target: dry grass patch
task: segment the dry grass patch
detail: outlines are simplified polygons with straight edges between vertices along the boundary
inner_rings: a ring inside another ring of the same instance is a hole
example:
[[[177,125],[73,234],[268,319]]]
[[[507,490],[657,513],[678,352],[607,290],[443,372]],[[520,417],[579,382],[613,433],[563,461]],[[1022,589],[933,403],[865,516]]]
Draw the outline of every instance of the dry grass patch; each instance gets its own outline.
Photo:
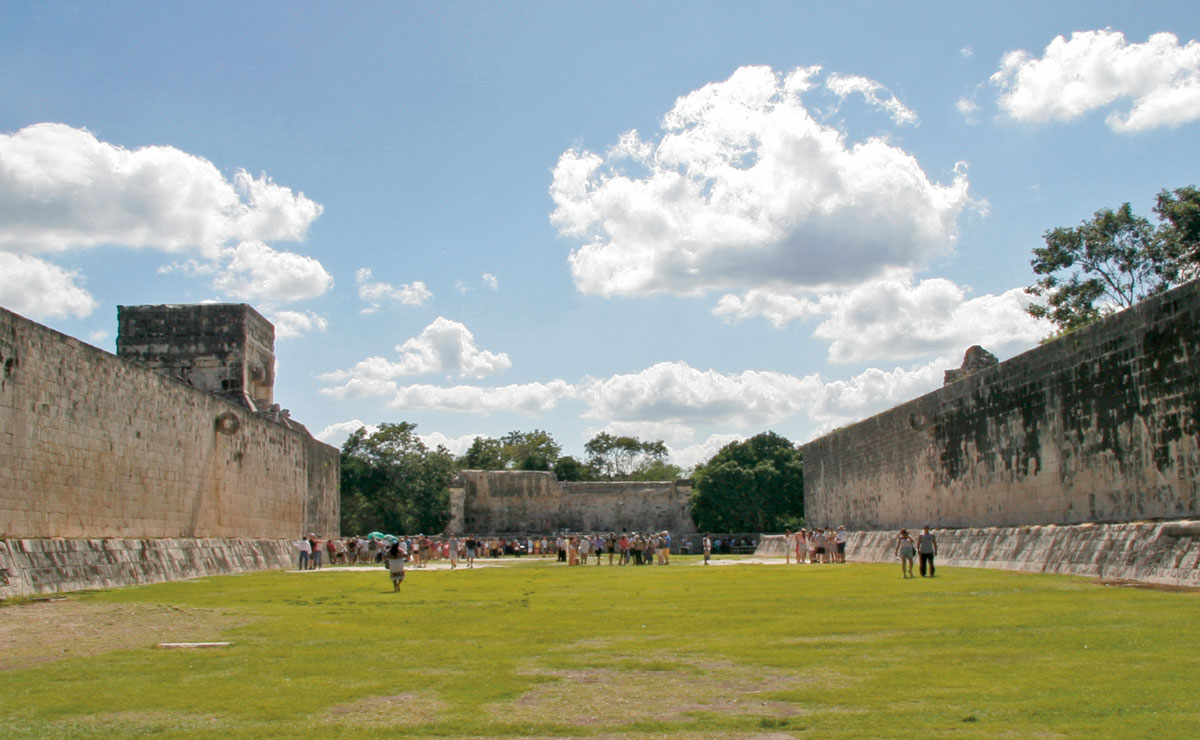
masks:
[[[221,730],[229,728],[229,721],[216,715],[168,711],[121,711],[93,715],[82,721],[76,719],[59,721],[54,724],[55,729],[61,733],[58,737],[72,737],[79,733],[117,732],[141,735],[150,735],[170,732],[199,730],[213,732],[215,737]]]
[[[408,692],[395,695],[366,697],[352,702],[333,706],[320,718],[322,722],[354,727],[393,727],[410,726],[435,722],[441,718],[446,708],[445,702],[431,692]]]
[[[247,623],[247,619],[212,609],[183,608],[162,604],[121,604],[67,599],[14,605],[0,609],[0,670],[23,668],[50,661],[101,654],[109,651],[144,647],[162,642],[194,642],[214,640],[224,631]]]
[[[531,669],[522,673],[546,678],[546,682],[510,702],[489,706],[489,713],[496,721],[562,723],[579,726],[618,725],[645,720],[662,721],[681,721],[697,713],[744,714],[783,719],[801,714],[803,710],[795,704],[766,698],[769,694],[794,688],[808,680],[797,672],[768,671],[726,663],[680,661],[679,657],[656,655],[622,659],[614,656],[604,660],[606,667],[555,670]]]

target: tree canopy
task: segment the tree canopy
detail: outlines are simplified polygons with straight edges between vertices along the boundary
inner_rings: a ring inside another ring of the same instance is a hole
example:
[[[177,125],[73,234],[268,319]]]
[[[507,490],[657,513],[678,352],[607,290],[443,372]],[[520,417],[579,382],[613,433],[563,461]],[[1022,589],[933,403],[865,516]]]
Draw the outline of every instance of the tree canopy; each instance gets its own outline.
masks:
[[[787,439],[772,432],[764,432],[749,439],[728,444],[706,463],[697,467],[693,474],[692,515],[696,526],[703,531],[730,532],[759,532],[776,531],[800,524],[804,515],[802,451]]]
[[[646,473],[662,474],[674,471],[672,477],[678,477],[678,467],[667,465],[668,449],[663,441],[643,441],[633,436],[616,436],[602,431],[585,444],[585,450],[588,454],[588,464],[597,477],[609,480],[646,480]]]
[[[352,434],[343,445],[341,455],[341,528],[344,533],[363,533],[374,530],[395,533],[441,532],[450,520],[449,485],[454,469],[454,458],[443,446],[430,451],[416,434],[416,425],[402,421],[396,424],[384,423],[371,435],[363,427]]]
[[[559,458],[561,447],[548,432],[538,429],[528,432],[513,430],[499,439],[476,437],[468,450],[455,461],[459,469],[486,470],[522,470],[549,471],[553,469]]]
[[[1161,222],[1156,226],[1133,212],[1129,202],[1115,210],[1104,208],[1076,227],[1058,227],[1044,232],[1044,247],[1034,248],[1031,265],[1039,280],[1025,292],[1045,299],[1027,309],[1032,316],[1049,319],[1062,331],[1070,331],[1093,322],[1110,312],[1128,307],[1147,297],[1161,292],[1178,283],[1196,276],[1200,263],[1200,192],[1190,186],[1160,193],[1154,210]]]

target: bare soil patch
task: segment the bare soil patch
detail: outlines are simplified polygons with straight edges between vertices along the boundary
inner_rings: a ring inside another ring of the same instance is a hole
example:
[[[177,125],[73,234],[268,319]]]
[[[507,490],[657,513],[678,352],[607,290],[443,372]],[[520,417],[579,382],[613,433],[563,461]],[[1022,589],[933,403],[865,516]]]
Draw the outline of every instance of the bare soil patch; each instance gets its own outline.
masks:
[[[182,608],[159,604],[107,604],[68,600],[38,601],[0,608],[0,670],[23,668],[50,661],[155,645],[161,642],[211,641],[219,637],[222,632],[245,623],[245,618],[213,609]]]
[[[1128,580],[1118,579],[1097,579],[1092,582],[1102,586],[1136,588],[1176,593],[1200,593],[1200,587],[1185,586],[1170,584],[1162,584]]]

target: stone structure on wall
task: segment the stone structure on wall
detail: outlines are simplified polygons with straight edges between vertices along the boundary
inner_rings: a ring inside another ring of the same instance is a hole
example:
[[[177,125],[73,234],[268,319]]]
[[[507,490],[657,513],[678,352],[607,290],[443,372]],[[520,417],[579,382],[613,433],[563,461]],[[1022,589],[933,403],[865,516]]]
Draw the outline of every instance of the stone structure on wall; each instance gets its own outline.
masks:
[[[1175,519],[1200,516],[1200,283],[1191,282],[995,366],[979,369],[929,394],[804,445],[806,518],[815,524],[842,524],[857,530],[921,526],[970,527]]]
[[[992,367],[999,362],[995,355],[978,345],[974,345],[966,350],[961,368],[944,370],[944,385],[948,385],[979,371]]]
[[[450,490],[452,519],[447,531],[484,535],[507,533],[550,533],[562,530],[577,532],[667,531],[684,534],[696,531],[689,510],[691,483],[687,480],[652,482],[560,482],[551,472],[501,471],[462,471],[453,479]]]
[[[13,585],[12,569],[59,565],[63,582],[77,582],[79,573],[96,565],[87,558],[113,549],[102,544],[63,550],[36,543],[42,538],[129,539],[283,540],[309,531],[334,536],[339,526],[339,451],[318,441],[272,404],[273,327],[247,305],[121,307],[121,357],[109,354],[0,308],[0,567]],[[189,553],[206,553],[207,567],[219,570],[219,562],[256,562],[256,555],[213,555],[242,547],[211,542],[203,547],[178,548],[176,564]],[[43,575],[38,582],[52,585],[53,579]],[[121,546],[122,551],[148,547]]]
[[[194,387],[225,398],[253,411],[270,411],[273,401],[274,363],[274,328],[265,318],[247,304],[202,304],[198,305],[164,305],[118,306],[117,355],[184,381]]]

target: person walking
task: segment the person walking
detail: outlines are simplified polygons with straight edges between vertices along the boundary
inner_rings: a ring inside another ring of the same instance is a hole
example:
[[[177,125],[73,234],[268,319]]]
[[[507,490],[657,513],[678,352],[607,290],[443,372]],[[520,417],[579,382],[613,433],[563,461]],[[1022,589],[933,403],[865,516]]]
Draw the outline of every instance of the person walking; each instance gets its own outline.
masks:
[[[705,534],[702,541],[702,546],[704,557],[704,565],[709,565],[713,546],[712,540],[709,534]]]
[[[906,529],[902,529],[897,539],[895,555],[901,559],[902,575],[903,578],[912,578],[913,558],[915,554],[916,550],[915,544]]]
[[[387,552],[387,565],[394,592],[399,592],[401,584],[405,577],[405,563],[407,554],[397,541],[392,543]]]
[[[920,559],[919,570],[921,576],[926,577],[926,567],[928,564],[928,573],[929,577],[934,577],[935,571],[934,558],[938,549],[936,536],[932,534],[927,524],[918,538],[918,547]]]
[[[793,536],[790,530],[791,529],[785,530],[783,545],[785,552],[785,564],[791,564],[791,557],[793,546]]]

